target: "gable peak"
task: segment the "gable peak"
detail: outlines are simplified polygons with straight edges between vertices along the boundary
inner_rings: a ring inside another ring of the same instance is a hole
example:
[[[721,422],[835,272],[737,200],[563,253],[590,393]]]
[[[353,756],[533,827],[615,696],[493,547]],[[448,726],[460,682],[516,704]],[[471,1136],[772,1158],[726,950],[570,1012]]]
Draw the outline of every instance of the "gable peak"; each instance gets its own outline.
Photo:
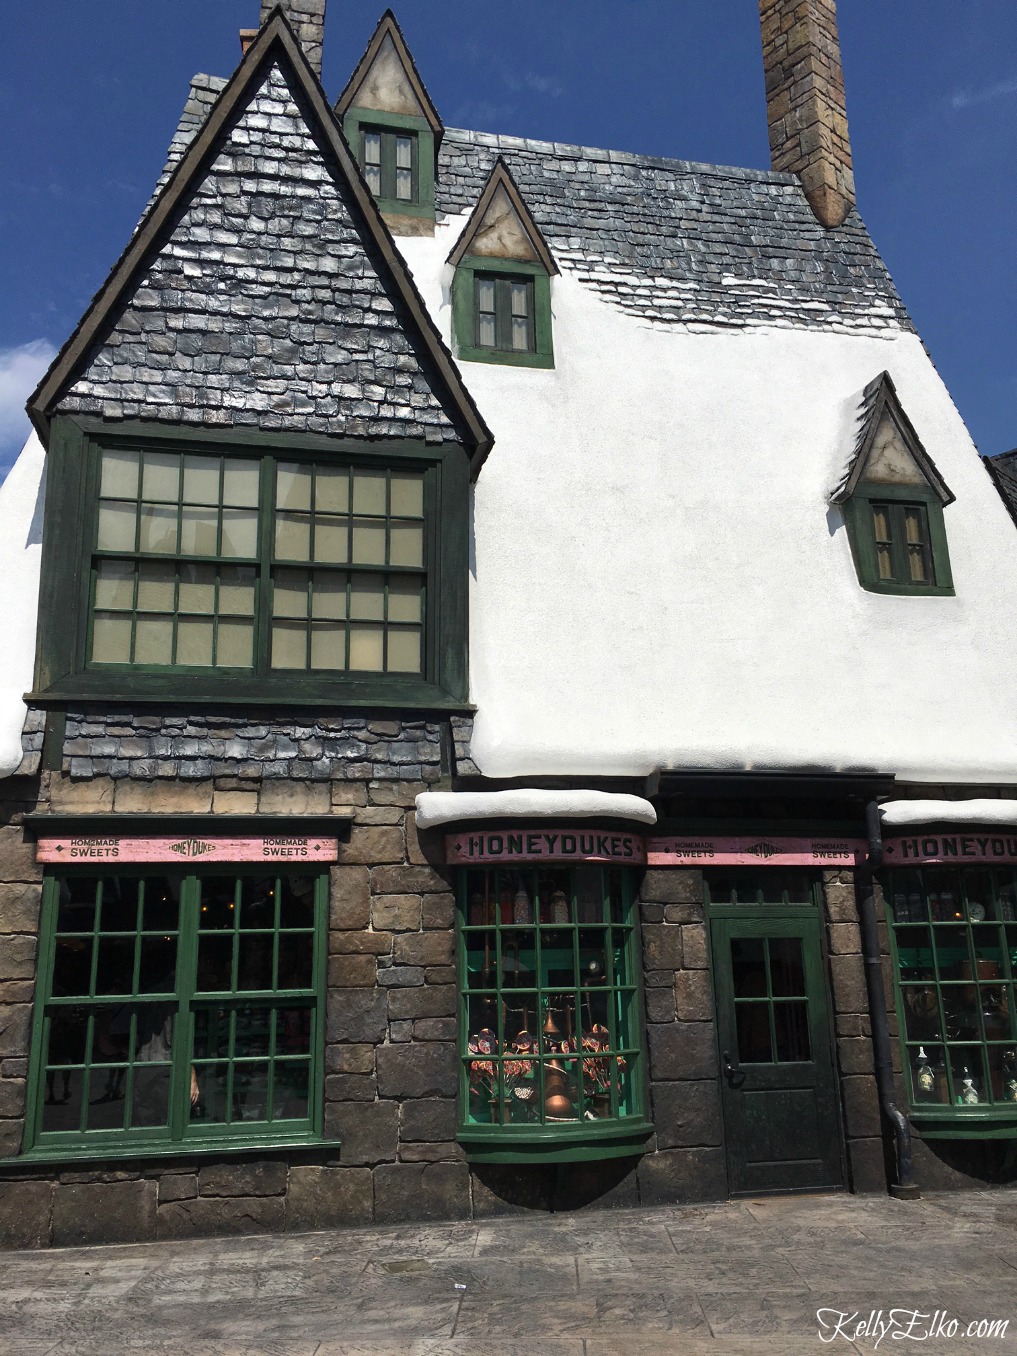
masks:
[[[454,267],[467,254],[540,263],[549,274],[557,274],[559,270],[540,229],[534,220],[504,159],[499,156],[477,203],[448,259]]]
[[[444,129],[441,119],[421,79],[413,58],[391,9],[387,9],[378,24],[364,53],[335,105],[335,111],[341,118],[352,107],[366,108],[382,112],[423,118],[429,125],[436,138],[440,139]]]
[[[862,485],[886,485],[926,487],[934,491],[944,505],[953,501],[954,497],[925,449],[901,403],[889,372],[883,371],[863,389],[857,416],[858,428],[854,446],[845,472],[832,496],[832,503],[843,503]]]

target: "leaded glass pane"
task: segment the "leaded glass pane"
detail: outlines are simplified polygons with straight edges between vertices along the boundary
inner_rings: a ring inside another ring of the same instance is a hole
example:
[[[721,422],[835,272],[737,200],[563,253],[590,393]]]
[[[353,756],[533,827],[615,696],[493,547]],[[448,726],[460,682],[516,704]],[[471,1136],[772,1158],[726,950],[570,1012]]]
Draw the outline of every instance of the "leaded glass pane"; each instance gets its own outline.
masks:
[[[173,612],[175,606],[176,578],[175,566],[169,562],[143,562],[138,565],[138,579],[137,604],[139,611]]]
[[[226,457],[224,469],[223,503],[230,506],[257,507],[258,503],[259,487],[260,463],[252,460],[237,460]]]
[[[131,659],[131,647],[132,625],[130,617],[114,616],[96,612],[93,623],[92,648],[92,657],[95,662],[104,663],[129,663]]]
[[[276,478],[276,509],[308,511],[311,507],[312,473],[310,468],[294,464],[280,464],[277,469]]]
[[[173,503],[178,502],[180,489],[180,457],[175,454],[150,453],[144,453],[141,492],[141,497],[146,500]]]
[[[238,509],[224,508],[221,515],[222,531],[221,556],[229,558],[254,558],[257,554],[257,511],[253,509]]]
[[[312,670],[342,670],[345,666],[345,645],[346,635],[345,628],[338,628],[334,626],[316,624],[312,627],[311,634],[310,666]]]
[[[415,526],[393,524],[390,531],[389,562],[393,565],[412,567],[423,566],[423,528]]]
[[[218,522],[219,516],[217,508],[197,507],[184,507],[181,512],[180,545],[179,550],[182,555],[216,556],[218,543]],[[227,552],[224,548],[224,554],[243,554],[235,551]]]
[[[380,575],[360,575],[355,576],[350,593],[350,617],[359,620],[383,620],[385,613],[384,577]]]
[[[364,565],[386,564],[386,529],[384,523],[361,519],[353,519],[353,542],[352,559],[353,563]]]
[[[415,580],[390,581],[388,597],[388,620],[395,622],[418,622],[422,619],[421,614],[422,597],[420,584]]]
[[[250,667],[253,661],[253,651],[254,629],[252,623],[239,621],[220,621],[217,630],[216,653],[216,663],[223,666]]]
[[[419,517],[423,515],[423,477],[419,475],[393,472],[390,478],[391,512],[394,517]]]
[[[350,670],[373,671],[384,671],[384,629],[379,627],[353,626],[350,629],[349,664]]]
[[[129,610],[133,607],[134,597],[134,571],[132,565],[128,562],[109,560],[100,560],[97,566],[95,597],[95,604],[97,608]]]
[[[317,515],[314,521],[314,542],[313,557],[317,563],[338,564],[346,563],[348,548],[348,518]]]
[[[388,672],[419,672],[421,667],[420,656],[420,644],[421,638],[419,630],[407,629],[400,630],[390,629],[388,633]]]
[[[183,460],[183,501],[188,504],[218,506],[220,499],[220,482],[221,462],[219,458],[196,456],[185,456]]]
[[[353,478],[353,512],[357,514],[383,516],[386,511],[386,492],[387,478],[384,473],[373,473],[356,471]]]
[[[146,503],[142,505],[139,524],[139,537],[138,546],[140,551],[153,553],[176,554],[177,547],[179,511],[174,507]]]
[[[305,624],[275,622],[272,628],[272,640],[271,663],[274,669],[305,669],[307,665],[307,632]]]
[[[140,458],[137,452],[104,449],[101,458],[101,472],[100,495],[105,498],[137,499]]]
[[[97,541],[98,549],[104,551],[135,550],[136,517],[136,511],[133,504],[128,504],[101,502],[99,507]]]
[[[178,622],[177,639],[177,662],[182,665],[203,667],[212,665],[213,659],[213,639],[214,633],[212,621],[181,618]]]
[[[173,663],[173,617],[139,615],[136,622],[134,661],[140,664],[163,665]]]
[[[317,467],[315,475],[314,484],[315,510],[320,513],[347,513],[349,508],[349,472],[344,468]]]

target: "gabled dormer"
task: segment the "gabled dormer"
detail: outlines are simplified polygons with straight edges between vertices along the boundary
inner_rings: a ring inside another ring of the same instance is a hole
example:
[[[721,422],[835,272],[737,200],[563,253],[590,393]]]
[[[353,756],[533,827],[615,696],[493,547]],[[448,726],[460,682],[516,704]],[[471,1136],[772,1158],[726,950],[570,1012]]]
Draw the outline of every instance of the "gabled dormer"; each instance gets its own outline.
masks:
[[[425,88],[392,11],[386,10],[351,78],[336,103],[335,110],[342,121],[346,137],[389,228],[396,235],[434,234],[434,161],[445,128]]]
[[[549,278],[560,271],[504,160],[499,156],[475,208],[447,261],[455,268],[452,292],[456,356],[462,359],[544,368],[554,366]]]
[[[865,387],[859,411],[857,440],[844,473],[830,500],[843,510],[860,585],[867,590],[893,594],[954,594],[943,511],[955,499],[903,410],[890,375],[884,371]]]

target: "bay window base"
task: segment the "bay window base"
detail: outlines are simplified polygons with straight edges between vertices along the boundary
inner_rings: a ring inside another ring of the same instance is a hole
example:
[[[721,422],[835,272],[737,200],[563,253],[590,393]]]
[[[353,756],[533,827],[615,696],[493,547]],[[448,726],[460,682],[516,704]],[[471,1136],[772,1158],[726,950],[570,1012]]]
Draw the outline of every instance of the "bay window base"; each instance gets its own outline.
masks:
[[[457,1137],[470,1162],[513,1164],[541,1164],[583,1162],[643,1154],[647,1140],[654,1131],[654,1125],[647,1121],[634,1121],[623,1124],[615,1123],[602,1126],[589,1125],[574,1133],[564,1134],[555,1127],[549,1134],[546,1128],[508,1135],[498,1127],[472,1127],[460,1131]]]
[[[995,1114],[972,1115],[963,1111],[961,1114],[928,1112],[915,1109],[910,1112],[909,1118],[916,1127],[923,1139],[948,1139],[953,1140],[982,1139],[1017,1140],[1017,1115],[1011,1113],[1003,1115]]]

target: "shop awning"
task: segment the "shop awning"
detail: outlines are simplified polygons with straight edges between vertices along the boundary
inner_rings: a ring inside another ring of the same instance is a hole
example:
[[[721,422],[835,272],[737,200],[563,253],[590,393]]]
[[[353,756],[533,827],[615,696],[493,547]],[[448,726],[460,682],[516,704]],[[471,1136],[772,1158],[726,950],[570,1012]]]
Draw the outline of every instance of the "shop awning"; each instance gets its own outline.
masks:
[[[432,828],[445,824],[470,820],[514,818],[539,819],[587,818],[623,819],[649,825],[656,824],[656,811],[649,801],[635,795],[588,790],[546,790],[525,788],[490,792],[424,792],[416,796],[416,823],[419,828]]]
[[[879,807],[883,827],[900,828],[934,823],[980,825],[1017,826],[1017,799],[978,798],[958,801],[936,800],[895,800],[886,802]]]

